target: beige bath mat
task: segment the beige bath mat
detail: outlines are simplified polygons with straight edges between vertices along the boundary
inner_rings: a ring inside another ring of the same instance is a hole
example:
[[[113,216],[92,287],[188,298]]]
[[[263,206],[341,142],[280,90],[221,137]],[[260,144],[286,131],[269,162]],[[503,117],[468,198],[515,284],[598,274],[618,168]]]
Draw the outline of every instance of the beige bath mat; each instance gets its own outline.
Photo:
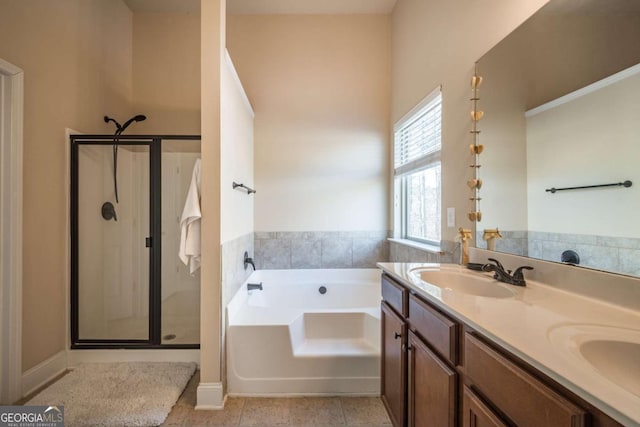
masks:
[[[196,369],[195,363],[171,363],[131,362],[129,363],[99,363],[83,364],[57,381],[30,400],[26,405],[64,405],[65,426],[156,426],[164,421]]]

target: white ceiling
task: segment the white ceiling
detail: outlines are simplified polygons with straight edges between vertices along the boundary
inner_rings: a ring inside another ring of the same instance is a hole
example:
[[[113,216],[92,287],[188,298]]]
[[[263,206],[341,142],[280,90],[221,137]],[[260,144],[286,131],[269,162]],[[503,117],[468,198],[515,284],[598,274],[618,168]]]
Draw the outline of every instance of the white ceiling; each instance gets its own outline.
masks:
[[[231,14],[387,14],[391,12],[397,0],[227,0],[227,11]],[[200,0],[124,0],[130,9],[135,12],[197,13],[200,11]]]

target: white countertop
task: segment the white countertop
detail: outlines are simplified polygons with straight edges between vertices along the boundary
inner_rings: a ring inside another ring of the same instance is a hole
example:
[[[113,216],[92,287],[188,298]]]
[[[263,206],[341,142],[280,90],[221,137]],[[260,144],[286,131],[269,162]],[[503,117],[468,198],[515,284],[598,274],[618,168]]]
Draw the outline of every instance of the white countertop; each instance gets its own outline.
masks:
[[[591,365],[577,351],[578,335],[587,333],[598,334],[599,339],[607,339],[607,333],[611,333],[611,340],[617,334],[640,345],[640,312],[569,292],[529,280],[526,287],[509,286],[515,294],[513,298],[496,298],[476,296],[441,288],[422,281],[416,273],[416,269],[447,270],[467,275],[483,275],[491,277],[491,273],[475,272],[458,265],[444,264],[394,263],[378,263],[381,269],[405,284],[427,300],[445,309],[498,344],[530,364],[625,426],[640,426],[640,397],[608,379]]]

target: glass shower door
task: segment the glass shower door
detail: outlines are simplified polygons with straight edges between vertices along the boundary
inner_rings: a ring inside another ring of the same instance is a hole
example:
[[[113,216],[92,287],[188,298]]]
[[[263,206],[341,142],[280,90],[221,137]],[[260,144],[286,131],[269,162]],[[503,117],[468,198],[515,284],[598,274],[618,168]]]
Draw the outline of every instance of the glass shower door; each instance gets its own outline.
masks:
[[[163,142],[161,153],[161,177],[162,199],[161,203],[162,235],[161,303],[162,307],[161,343],[165,345],[179,345],[198,344],[200,340],[200,271],[191,274],[189,267],[184,265],[178,256],[181,233],[181,217],[192,181],[194,166],[200,155],[200,140],[172,140]]]
[[[151,231],[150,168],[151,148],[149,143],[137,144],[133,142],[120,143],[116,146],[106,141],[102,143],[78,143],[74,150],[76,176],[74,182],[76,187],[75,210],[76,219],[75,242],[76,271],[72,272],[76,279],[76,322],[77,328],[73,342],[134,342],[148,343],[150,339],[150,259]]]

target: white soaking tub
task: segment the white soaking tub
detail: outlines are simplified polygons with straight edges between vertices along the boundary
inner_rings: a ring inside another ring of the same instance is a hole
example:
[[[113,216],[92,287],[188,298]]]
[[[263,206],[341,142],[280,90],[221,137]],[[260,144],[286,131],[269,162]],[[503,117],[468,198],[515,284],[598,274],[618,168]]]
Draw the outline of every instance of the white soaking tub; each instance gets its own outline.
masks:
[[[253,273],[232,299],[227,307],[227,370],[228,392],[232,395],[298,395],[302,394],[335,395],[341,394],[378,395],[380,390],[380,269],[314,269],[310,270],[261,270]],[[247,290],[247,283],[262,283],[263,290]]]

